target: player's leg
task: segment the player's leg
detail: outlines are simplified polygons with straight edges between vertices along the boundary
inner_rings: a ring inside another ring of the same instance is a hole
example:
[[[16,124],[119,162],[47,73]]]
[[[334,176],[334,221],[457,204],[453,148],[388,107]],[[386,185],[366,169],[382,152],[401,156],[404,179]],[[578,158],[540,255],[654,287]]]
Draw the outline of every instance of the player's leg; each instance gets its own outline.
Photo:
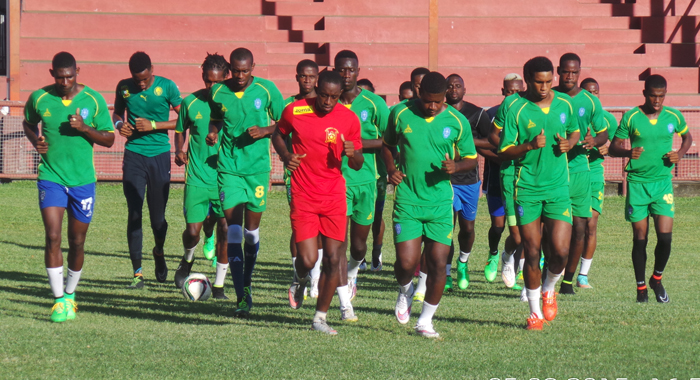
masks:
[[[216,299],[228,299],[224,291],[225,278],[229,267],[228,250],[228,226],[225,217],[219,217],[217,214],[216,235],[216,250],[217,254],[216,261],[216,269],[215,280],[212,289],[212,296]]]
[[[183,209],[186,225],[185,229],[182,234],[182,241],[184,249],[184,253],[179,265],[175,273],[174,280],[176,288],[181,288],[187,276],[189,276],[194,259],[194,252],[200,240],[200,234],[204,221],[207,217],[209,209],[209,195],[207,189],[205,188],[186,185],[184,192]]]
[[[383,213],[385,204],[386,194],[387,180],[386,175],[377,180],[377,199],[375,203],[374,221],[372,225],[373,242],[371,271],[381,271],[382,267],[382,248],[385,229],[385,223],[383,219]]]
[[[348,260],[347,272],[349,291],[351,295],[351,300],[355,296],[357,289],[357,274],[361,264],[365,259],[367,251],[367,239],[372,227],[375,216],[375,202],[377,195],[376,183],[370,183],[368,184],[354,187],[355,198],[353,203],[353,207],[350,226],[350,256]]]
[[[413,301],[422,302],[424,301],[425,294],[427,286],[427,265],[425,255],[425,247],[423,243],[421,247],[422,251],[418,264],[414,272],[415,277],[417,274],[418,280],[413,293]],[[421,244],[423,241],[421,238]]]
[[[321,234],[317,234],[317,240],[318,254],[316,263],[312,269],[310,275],[310,286],[309,295],[313,298],[318,298],[318,283],[320,278],[321,272],[321,267],[323,255],[323,249],[322,238]],[[346,268],[348,264],[346,262],[344,268],[341,272],[341,281],[344,281],[347,285],[347,272]],[[341,249],[342,252],[346,252],[342,248]]]
[[[657,302],[664,303],[668,303],[670,299],[661,281],[663,273],[670,256],[671,252],[673,221],[675,214],[675,207],[674,203],[672,182],[669,178],[668,180],[647,184],[647,188],[654,191],[654,201],[651,205],[651,213],[654,220],[655,230],[657,237],[657,245],[655,249],[655,262],[653,275],[649,281],[649,285],[655,293]]]
[[[245,204],[239,204],[234,207],[229,208],[224,210],[227,227],[227,256],[232,279],[237,298],[236,306],[242,301],[244,296],[244,287],[243,283],[244,273],[244,256],[242,247],[243,237],[243,215],[245,211]]]
[[[418,209],[417,206],[403,205],[395,202],[394,207],[393,216],[394,240],[396,252],[396,260],[394,266],[394,274],[399,286],[399,291],[395,309],[395,315],[399,323],[404,324],[408,323],[410,319],[410,315],[414,292],[413,281],[414,273],[422,257],[421,252],[423,229],[422,223],[416,218]]]
[[[67,318],[67,311],[66,302],[64,297],[63,276],[63,256],[61,250],[61,244],[62,222],[67,202],[67,195],[61,193],[59,185],[46,181],[38,181],[39,197],[40,208],[45,231],[45,244],[44,255],[45,263],[49,284],[55,300],[51,313],[51,320],[54,322],[64,322]]]
[[[202,227],[205,237],[203,248],[203,253],[206,259],[215,261],[216,257],[216,242],[215,229],[217,222],[218,218],[212,216],[210,212],[205,219],[203,223]]]
[[[570,174],[570,183],[569,187],[573,219],[573,226],[571,235],[570,250],[568,256],[567,265],[559,293],[562,294],[575,294],[573,287],[573,279],[584,249],[585,233],[588,220],[592,215],[591,200],[591,188],[590,173],[589,171]]]
[[[243,298],[239,303],[236,313],[242,316],[248,315],[253,304],[252,295],[252,276],[255,266],[259,249],[259,227],[262,216],[262,212],[255,212],[246,208],[245,213],[244,241],[243,250],[245,258],[243,272]]]
[[[143,156],[125,149],[123,161],[123,192],[125,196],[128,209],[127,232],[127,238],[134,279],[128,288],[137,289],[143,288],[145,283],[143,279],[142,266],[142,246],[143,242],[142,219],[142,211],[146,188],[147,178],[147,171]]]
[[[594,209],[592,215],[587,224],[584,245],[584,250],[581,258],[581,262],[579,270],[579,274],[577,277],[576,286],[580,288],[592,288],[588,281],[588,274],[597,245],[597,226],[600,213]]]
[[[541,222],[539,217],[533,221],[519,226],[523,247],[523,255],[525,259],[523,271],[525,286],[525,290],[530,309],[530,316],[527,321],[527,329],[541,330],[544,317],[540,306],[541,288],[541,270],[539,264],[541,245]]]
[[[555,219],[545,216],[543,219],[546,226],[548,243],[551,248],[551,254],[548,260],[548,266],[546,276],[542,286],[543,302],[543,313],[546,320],[551,321],[556,317],[557,311],[556,297],[555,288],[558,281],[566,267],[569,255],[572,230],[572,224],[568,221]]]
[[[168,224],[165,218],[165,212],[169,195],[171,163],[169,151],[154,157],[147,158],[147,168],[148,168],[146,196],[154,239],[153,257],[155,262],[156,276],[157,281],[162,282],[166,282],[168,271],[163,249],[167,234]]]
[[[633,236],[632,259],[635,275],[637,291],[637,302],[648,302],[648,292],[645,275],[647,256],[646,250],[648,239],[648,221],[650,213],[650,207],[654,202],[653,198],[649,190],[648,184],[628,182],[625,206],[625,219],[632,224]]]

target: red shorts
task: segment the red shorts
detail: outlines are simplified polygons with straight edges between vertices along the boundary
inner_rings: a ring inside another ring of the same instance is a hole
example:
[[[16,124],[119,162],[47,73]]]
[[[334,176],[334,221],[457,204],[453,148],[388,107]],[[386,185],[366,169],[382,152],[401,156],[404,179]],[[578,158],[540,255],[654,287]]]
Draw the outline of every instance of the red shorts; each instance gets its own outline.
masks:
[[[295,242],[300,242],[307,239],[316,237],[320,233],[324,236],[340,241],[344,241],[347,227],[346,204],[344,193],[338,200],[328,201],[323,201],[311,200],[296,196],[292,197],[290,208],[291,225],[295,236]]]

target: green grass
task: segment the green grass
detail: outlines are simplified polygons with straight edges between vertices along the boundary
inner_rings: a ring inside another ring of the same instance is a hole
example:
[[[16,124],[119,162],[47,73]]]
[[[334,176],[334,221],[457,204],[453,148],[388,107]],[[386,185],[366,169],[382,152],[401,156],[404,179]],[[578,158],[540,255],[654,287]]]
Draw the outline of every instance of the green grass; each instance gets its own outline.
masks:
[[[599,246],[589,278],[595,289],[578,291],[576,296],[560,297],[558,318],[542,332],[524,331],[528,305],[519,301],[519,292],[506,289],[499,281],[488,285],[482,275],[487,253],[488,214],[483,200],[479,207],[476,242],[470,264],[472,283],[467,291],[457,291],[443,298],[434,323],[444,340],[430,341],[411,334],[420,307],[415,307],[410,325],[400,326],[392,315],[397,292],[392,265],[395,258],[390,227],[385,237],[383,272],[360,274],[355,310],[361,320],[353,324],[340,323],[337,298],[332,305],[328,320],[340,335],[331,337],[310,331],[313,301],[296,311],[289,309],[286,292],[291,278],[288,209],[283,193],[272,191],[261,228],[261,250],[254,278],[254,306],[250,320],[232,319],[235,306],[232,301],[192,303],[185,300],[171,282],[182,250],[179,236],[185,224],[181,213],[183,189],[172,189],[167,214],[170,227],[166,249],[170,273],[167,284],[155,283],[151,255],[145,255],[146,291],[126,291],[132,273],[126,245],[126,206],[120,185],[99,185],[95,216],[88,235],[84,271],[77,293],[78,319],[60,324],[50,323],[49,316],[52,300],[43,263],[43,232],[34,182],[14,182],[0,186],[1,233],[0,244],[3,265],[0,271],[0,378],[410,378],[573,378],[685,379],[698,376],[700,294],[697,281],[700,275],[697,263],[700,198],[677,198],[673,253],[664,278],[672,303],[664,305],[655,303],[637,305],[631,258],[631,227],[623,220],[623,198],[607,198],[599,229]],[[215,276],[198,249],[193,270]],[[653,266],[654,233],[650,234],[648,274]],[[147,226],[143,250],[149,253],[153,238]],[[233,295],[231,280],[227,279],[227,294]]]

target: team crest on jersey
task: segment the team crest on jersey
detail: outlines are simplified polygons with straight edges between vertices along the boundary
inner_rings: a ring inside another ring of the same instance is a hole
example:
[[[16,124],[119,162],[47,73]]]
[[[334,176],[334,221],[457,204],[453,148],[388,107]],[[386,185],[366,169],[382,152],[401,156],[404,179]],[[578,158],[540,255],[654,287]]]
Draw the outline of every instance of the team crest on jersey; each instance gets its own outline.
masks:
[[[254,105],[256,109],[260,109],[262,104],[262,102],[260,98],[256,98],[254,102]]]
[[[203,117],[199,111],[198,110],[196,117],[195,115],[195,119],[197,119],[198,120],[203,118]]]
[[[519,216],[522,217],[524,216],[524,210],[522,206],[517,206],[517,211]]]
[[[401,224],[397,224],[394,226],[396,235],[400,235],[401,231],[402,231]]]
[[[331,127],[326,129],[325,128],[326,136],[325,143],[329,143],[334,144],[337,142],[338,132],[336,128]]]
[[[442,132],[444,138],[448,138],[450,135],[451,131],[449,127],[445,127],[443,130],[443,134]]]
[[[674,129],[674,128],[673,124],[668,124],[667,129],[668,127],[668,132],[671,133],[673,133]]]
[[[360,115],[361,121],[363,121],[363,122],[367,120],[368,116],[368,114],[367,110],[363,110]]]
[[[566,115],[565,113],[561,113],[560,116],[560,120],[563,125],[566,121]]]
[[[313,113],[313,110],[311,106],[299,106],[293,108],[293,115],[297,115],[308,114]]]
[[[583,107],[582,106],[579,110],[579,115],[580,117],[584,116],[585,112],[585,108]]]
[[[87,108],[83,108],[80,112],[80,114],[83,119],[87,119],[89,115],[89,110]]]
[[[159,86],[154,89],[154,93],[157,97],[158,96],[162,95],[163,91],[163,89]]]
[[[129,91],[128,86],[123,86],[121,87],[123,98],[127,98],[131,96],[131,95]]]

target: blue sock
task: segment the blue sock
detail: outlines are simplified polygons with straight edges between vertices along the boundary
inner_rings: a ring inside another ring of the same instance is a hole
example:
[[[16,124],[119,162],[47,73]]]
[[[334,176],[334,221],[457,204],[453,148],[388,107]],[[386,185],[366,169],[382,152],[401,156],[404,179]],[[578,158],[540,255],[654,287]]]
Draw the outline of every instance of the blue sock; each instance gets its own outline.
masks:
[[[243,258],[243,253],[242,248],[240,243],[228,243],[228,256],[230,267],[234,288],[238,298],[241,300],[244,294],[243,287],[244,289],[243,280],[243,269],[244,265]]]
[[[250,244],[244,243],[245,257],[244,282],[244,286],[247,287],[251,286],[252,280],[252,275],[255,265],[259,248],[259,242],[251,246]]]

